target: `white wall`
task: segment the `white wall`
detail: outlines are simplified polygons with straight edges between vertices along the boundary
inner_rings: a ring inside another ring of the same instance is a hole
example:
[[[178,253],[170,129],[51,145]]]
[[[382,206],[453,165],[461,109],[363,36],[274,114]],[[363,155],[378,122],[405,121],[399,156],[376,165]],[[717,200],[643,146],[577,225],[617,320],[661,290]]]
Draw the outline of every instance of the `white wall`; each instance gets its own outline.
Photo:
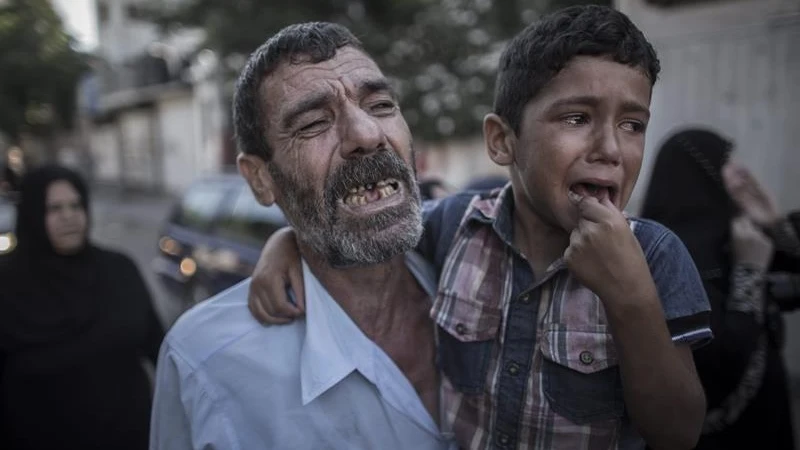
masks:
[[[97,181],[104,182],[118,182],[120,175],[120,170],[119,151],[117,139],[116,128],[114,124],[94,125],[89,134],[89,141],[93,162],[94,177]]]
[[[428,144],[425,149],[426,155],[427,173],[441,178],[455,188],[460,189],[473,179],[487,175],[498,174],[508,176],[508,172],[506,168],[498,166],[488,157],[482,136],[463,141],[451,141],[439,144]]]
[[[194,122],[194,114],[191,95],[187,95],[166,100],[159,103],[159,125],[161,132],[164,163],[164,187],[171,192],[179,192],[193,180],[199,166]]]
[[[222,114],[216,85],[212,83],[199,82],[192,91],[184,91],[178,94],[166,96],[158,102],[158,127],[160,131],[160,143],[163,154],[164,187],[170,192],[179,193],[184,189],[196,178],[202,175],[220,171],[222,145]]]
[[[156,40],[158,36],[158,30],[154,24],[138,20],[134,20],[127,16],[125,8],[129,5],[144,5],[147,1],[139,0],[97,0],[98,3],[102,2],[108,5],[108,20],[103,22],[98,19],[99,53],[107,60],[114,64],[122,63],[144,52],[152,41]]]
[[[641,177],[632,201],[634,212],[646,186],[657,145],[674,129],[682,125],[696,123],[711,125],[736,141],[736,156],[750,167],[761,181],[773,192],[783,210],[800,208],[800,51],[800,0],[746,0],[713,2],[706,5],[661,9],[646,6],[642,0],[617,0],[617,6],[637,24],[654,44],[660,56],[663,72],[655,90],[651,107],[653,115],[648,135],[648,148]],[[800,380],[800,313],[787,315],[787,345],[783,353],[791,375]]]
[[[122,167],[124,171],[123,175],[126,185],[141,188],[152,188],[158,185],[159,177],[154,168],[154,141],[153,108],[124,111],[119,116],[119,124],[122,134],[123,162]]]

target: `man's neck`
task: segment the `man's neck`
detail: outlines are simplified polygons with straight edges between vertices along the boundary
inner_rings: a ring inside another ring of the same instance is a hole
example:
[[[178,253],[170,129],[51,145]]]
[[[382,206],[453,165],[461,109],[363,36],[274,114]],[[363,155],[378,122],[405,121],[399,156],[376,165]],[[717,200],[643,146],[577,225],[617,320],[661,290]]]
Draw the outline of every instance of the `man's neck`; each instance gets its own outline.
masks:
[[[562,256],[569,244],[569,234],[559,227],[551,225],[530,209],[526,208],[515,207],[513,218],[514,231],[513,236],[514,244],[523,254],[527,259],[537,279],[543,276],[548,267]]]
[[[403,326],[408,314],[417,315],[411,311],[418,311],[421,301],[427,301],[425,293],[407,267],[404,255],[398,255],[382,263],[362,267],[344,268],[333,268],[310,251],[301,251],[312,272],[331,296],[366,335],[376,342],[383,336]]]

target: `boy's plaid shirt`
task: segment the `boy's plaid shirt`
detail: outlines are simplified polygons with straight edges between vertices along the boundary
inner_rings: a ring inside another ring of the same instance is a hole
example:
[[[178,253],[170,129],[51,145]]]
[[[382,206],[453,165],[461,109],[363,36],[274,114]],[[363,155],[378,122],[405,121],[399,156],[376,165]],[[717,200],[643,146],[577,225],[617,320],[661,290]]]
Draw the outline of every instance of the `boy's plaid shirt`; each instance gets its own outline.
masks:
[[[510,229],[503,239],[494,224],[501,213],[509,219],[511,188],[507,188],[487,198],[475,195],[464,213],[442,265],[438,292],[431,314],[437,324],[442,367],[445,374],[442,385],[444,427],[454,432],[461,447],[468,449],[510,448],[539,449],[621,449],[644,448],[644,443],[630,423],[625,411],[615,349],[602,304],[596,296],[571,276],[562,261],[555,262],[537,283],[514,289],[515,269],[523,259],[511,246]],[[694,298],[664,298],[665,288],[659,290],[673,341],[696,344],[712,337],[708,322],[708,303],[693,264],[687,280],[674,282],[688,284]],[[663,254],[681,250],[673,248],[677,237],[656,223],[630,219],[631,226],[642,244],[649,262],[663,263]],[[524,359],[506,354],[526,332],[530,332],[530,350]],[[518,325],[508,313],[517,306],[530,308],[529,321]],[[502,389],[516,382],[522,398]],[[665,289],[679,296],[687,289]],[[672,261],[685,265],[685,258]]]

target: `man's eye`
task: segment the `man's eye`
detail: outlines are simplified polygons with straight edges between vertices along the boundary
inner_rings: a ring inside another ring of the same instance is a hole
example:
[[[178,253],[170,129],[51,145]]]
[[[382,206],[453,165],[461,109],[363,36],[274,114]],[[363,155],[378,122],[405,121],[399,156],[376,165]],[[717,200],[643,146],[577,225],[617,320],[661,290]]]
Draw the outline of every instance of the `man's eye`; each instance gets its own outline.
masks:
[[[574,114],[563,117],[563,121],[568,125],[577,126],[582,125],[588,123],[588,117],[584,114]]]
[[[298,131],[302,132],[306,132],[315,131],[321,128],[326,124],[326,120],[317,120],[301,127]]]
[[[397,107],[396,103],[389,101],[383,101],[375,104],[370,107],[373,113],[391,113],[395,111]]]

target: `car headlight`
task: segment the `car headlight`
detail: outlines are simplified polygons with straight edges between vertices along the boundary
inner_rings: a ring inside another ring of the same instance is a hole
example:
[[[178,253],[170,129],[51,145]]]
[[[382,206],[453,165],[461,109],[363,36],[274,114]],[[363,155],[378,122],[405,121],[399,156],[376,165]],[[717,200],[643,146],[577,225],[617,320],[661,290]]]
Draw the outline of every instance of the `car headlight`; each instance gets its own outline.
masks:
[[[178,256],[182,253],[182,248],[180,244],[176,241],[169,237],[165,236],[160,238],[158,244],[160,250],[164,253],[170,255],[174,256]]]
[[[13,251],[17,243],[16,238],[13,232],[8,232],[0,234],[0,254],[5,254]]]

